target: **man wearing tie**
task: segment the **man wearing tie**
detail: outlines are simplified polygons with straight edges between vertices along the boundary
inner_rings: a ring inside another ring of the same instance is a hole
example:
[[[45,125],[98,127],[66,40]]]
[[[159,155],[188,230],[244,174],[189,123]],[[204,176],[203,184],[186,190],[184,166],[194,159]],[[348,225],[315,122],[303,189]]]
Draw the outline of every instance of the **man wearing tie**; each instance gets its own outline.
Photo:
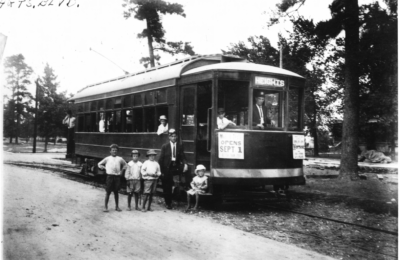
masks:
[[[177,134],[174,128],[168,131],[170,141],[162,146],[160,156],[158,162],[161,168],[161,175],[163,190],[164,198],[166,205],[167,209],[172,209],[172,188],[174,183],[173,178],[174,175],[179,175],[187,170],[187,165],[183,149],[181,145],[177,143]]]
[[[264,129],[266,125],[266,124],[270,124],[270,120],[267,116],[267,110],[265,106],[263,104],[265,99],[264,94],[265,96],[265,93],[261,91],[256,93],[255,98],[255,103],[253,106],[253,115],[252,120],[253,118],[253,124],[252,124],[254,129]]]
[[[64,124],[66,125],[68,129],[67,136],[67,158],[72,158],[75,149],[74,140],[75,119],[76,118],[72,116],[72,111],[68,109],[66,117],[64,118],[63,123]]]

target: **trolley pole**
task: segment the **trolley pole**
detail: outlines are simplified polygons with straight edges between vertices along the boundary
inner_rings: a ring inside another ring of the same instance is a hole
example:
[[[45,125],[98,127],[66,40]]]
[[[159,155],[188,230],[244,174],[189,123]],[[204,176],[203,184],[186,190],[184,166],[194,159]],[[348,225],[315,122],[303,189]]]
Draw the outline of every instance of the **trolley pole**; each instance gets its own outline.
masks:
[[[34,126],[33,143],[33,153],[36,153],[36,146],[37,132],[38,110],[38,102],[39,84],[39,80],[38,78],[35,82],[36,86],[36,90],[35,105],[35,117]]]

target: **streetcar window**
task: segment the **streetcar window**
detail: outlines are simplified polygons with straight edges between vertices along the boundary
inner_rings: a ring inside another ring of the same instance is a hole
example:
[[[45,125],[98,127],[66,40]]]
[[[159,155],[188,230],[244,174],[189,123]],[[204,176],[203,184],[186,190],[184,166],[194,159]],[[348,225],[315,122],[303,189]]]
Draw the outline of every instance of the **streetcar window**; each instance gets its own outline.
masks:
[[[146,92],[144,95],[144,105],[150,105],[154,104],[154,92]]]
[[[91,115],[89,114],[85,114],[85,123],[84,132],[91,132]]]
[[[115,125],[114,132],[121,132],[121,111],[116,111],[115,114]]]
[[[182,121],[182,125],[189,125],[191,126],[195,124],[194,112],[195,106],[195,89],[193,88],[187,88],[183,90],[183,100]]]
[[[132,132],[133,130],[133,111],[131,110],[123,110],[122,114],[122,118],[123,132]]]
[[[115,132],[114,129],[115,119],[114,112],[106,112],[106,132]]]
[[[300,89],[296,88],[290,88],[289,91],[289,127],[288,125],[289,130],[301,130],[300,127],[300,119],[299,121],[300,112],[299,114],[300,108]]]
[[[106,102],[106,109],[112,109],[113,107],[113,99],[107,99]]]
[[[83,108],[84,112],[88,112],[89,110],[89,102],[85,102],[84,104],[83,102]]]
[[[77,105],[77,111],[78,113],[83,112],[83,104],[81,103]]]
[[[96,111],[97,109],[97,101],[92,101],[90,105],[90,111]]]
[[[147,132],[156,132],[156,126],[155,121],[156,123],[155,107],[144,108],[144,116],[145,126],[144,131]]]
[[[138,106],[142,106],[142,98],[141,94],[135,94],[133,98],[134,99],[133,106],[138,107]]]
[[[99,102],[98,100],[98,110],[104,110],[105,108],[104,104],[104,100],[100,100]]]
[[[218,108],[224,108],[226,117],[237,125],[246,128],[248,125],[248,91],[249,82],[232,81],[224,80],[219,81],[218,96]]]
[[[95,113],[91,113],[90,116],[90,130],[91,132],[95,132],[99,131],[96,129],[98,129],[97,124],[97,118],[96,120],[97,114]]]
[[[282,99],[283,92],[279,91],[274,91],[268,90],[258,89],[253,92],[254,96],[253,103],[253,128],[258,130],[263,129],[268,129],[283,128],[283,97]],[[262,102],[261,104],[263,116],[263,128],[259,126],[260,124],[260,113],[257,105],[261,105],[257,102]]]
[[[166,103],[167,101],[166,89],[161,89],[163,90],[159,90],[155,93],[157,93],[156,98],[156,103],[159,104]]]
[[[84,128],[84,115],[80,114],[82,115],[78,115],[78,126],[77,124],[78,128],[78,132],[83,132]]]
[[[143,132],[143,109],[139,108],[140,109],[134,109],[133,112],[133,132]]]
[[[131,107],[132,105],[132,95],[127,95],[129,96],[125,96],[123,100],[123,107]]]
[[[116,109],[117,108],[121,108],[122,104],[122,98],[120,97],[116,98],[114,100],[114,108]]]

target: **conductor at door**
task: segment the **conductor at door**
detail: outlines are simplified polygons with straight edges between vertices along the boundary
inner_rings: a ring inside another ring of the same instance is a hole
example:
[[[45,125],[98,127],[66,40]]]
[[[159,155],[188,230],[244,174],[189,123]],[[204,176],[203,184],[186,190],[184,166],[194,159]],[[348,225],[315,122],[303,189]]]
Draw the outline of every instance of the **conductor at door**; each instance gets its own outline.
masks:
[[[252,113],[253,124],[252,124],[254,129],[264,129],[266,125],[270,124],[271,120],[267,117],[268,113],[266,107],[263,105],[265,100],[265,96],[264,98],[265,93],[261,91],[257,92],[256,91],[255,99],[255,103],[253,106],[253,115]]]

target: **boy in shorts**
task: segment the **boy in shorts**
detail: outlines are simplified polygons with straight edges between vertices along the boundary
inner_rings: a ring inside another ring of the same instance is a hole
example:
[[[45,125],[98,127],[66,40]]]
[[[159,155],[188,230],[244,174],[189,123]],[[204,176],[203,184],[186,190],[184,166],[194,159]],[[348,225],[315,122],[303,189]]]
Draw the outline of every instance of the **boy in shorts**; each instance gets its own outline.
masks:
[[[98,167],[103,170],[105,169],[107,174],[106,185],[105,207],[104,212],[108,212],[108,203],[111,192],[113,192],[115,200],[116,207],[116,211],[121,211],[118,205],[119,200],[118,193],[120,187],[121,175],[122,171],[126,168],[126,164],[125,160],[117,155],[119,147],[115,144],[110,145],[111,152],[110,150],[111,155],[105,158],[98,163]]]
[[[127,169],[125,173],[125,177],[127,181],[128,203],[128,209],[130,212],[131,208],[131,200],[134,193],[135,201],[135,209],[139,211],[138,202],[139,195],[141,188],[141,171],[142,163],[138,160],[140,155],[140,154],[137,150],[133,150],[131,153],[132,159],[127,165]]]
[[[153,150],[149,150],[146,155],[149,159],[144,162],[141,169],[142,178],[144,181],[144,192],[143,190],[144,196],[142,210],[143,212],[150,211],[151,211],[151,207],[152,199],[154,193],[156,189],[157,181],[158,177],[161,175],[160,166],[155,160],[155,156],[158,154]],[[147,211],[145,207],[145,206],[148,199],[148,204]]]

